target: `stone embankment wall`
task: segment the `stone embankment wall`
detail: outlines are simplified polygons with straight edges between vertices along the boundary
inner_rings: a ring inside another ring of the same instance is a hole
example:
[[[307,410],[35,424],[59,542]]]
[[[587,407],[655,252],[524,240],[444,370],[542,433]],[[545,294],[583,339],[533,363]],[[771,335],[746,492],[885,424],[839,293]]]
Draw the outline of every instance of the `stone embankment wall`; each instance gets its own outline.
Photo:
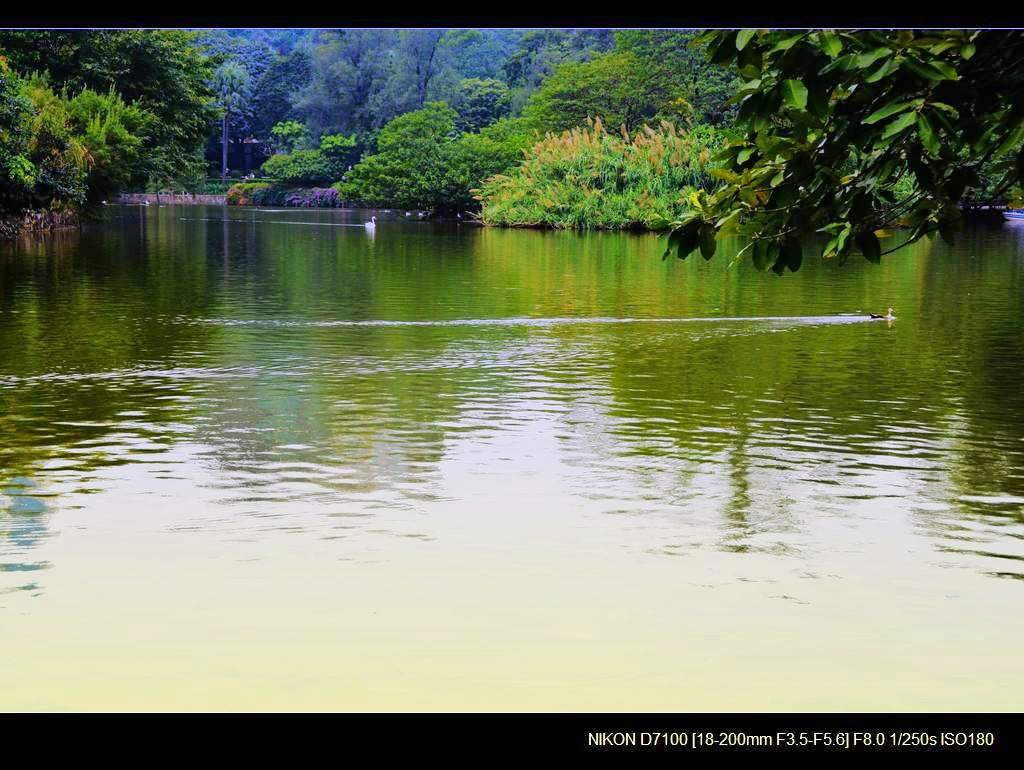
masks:
[[[226,205],[226,195],[212,195],[181,193],[136,193],[132,194],[121,194],[115,202],[129,204],[140,204],[146,202],[153,204],[217,205]]]

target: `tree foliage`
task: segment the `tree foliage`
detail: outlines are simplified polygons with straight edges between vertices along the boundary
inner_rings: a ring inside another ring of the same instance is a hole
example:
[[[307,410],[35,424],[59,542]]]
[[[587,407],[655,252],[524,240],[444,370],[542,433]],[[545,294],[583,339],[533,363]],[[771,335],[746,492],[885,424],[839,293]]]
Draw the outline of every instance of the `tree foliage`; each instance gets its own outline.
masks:
[[[65,102],[72,131],[78,136],[88,155],[88,172],[86,180],[86,200],[94,205],[131,186],[133,182],[146,177],[147,163],[144,153],[143,139],[154,116],[132,104],[127,104],[112,88],[105,94],[86,89]]]
[[[504,119],[476,133],[459,134],[456,128],[457,115],[452,108],[440,101],[394,119],[384,127],[378,138],[376,153],[365,158],[353,168],[339,188],[343,197],[369,205],[391,205],[409,208],[419,208],[452,213],[476,206],[472,191],[483,179],[507,169],[518,161],[531,135],[521,121]]]
[[[988,174],[990,199],[1009,193],[1024,173],[1024,81],[1018,65],[1024,52],[1024,38],[1019,33],[999,31],[777,31],[735,30],[710,32],[703,39],[711,62],[737,67],[741,80],[737,126],[742,135],[718,156],[724,166],[715,172],[724,184],[717,191],[700,196],[692,212],[679,221],[668,246],[683,258],[699,247],[706,258],[713,254],[716,235],[737,233],[750,238],[746,248],[758,269],[797,270],[810,236],[820,234],[822,256],[843,260],[855,252],[876,263],[887,252],[937,231],[951,240],[965,194]]]
[[[109,194],[139,177],[146,165],[141,155],[142,139],[153,116],[136,107],[127,104],[112,90],[103,95],[87,88],[71,98],[66,91],[56,93],[43,73],[20,79],[0,57],[0,220],[10,221],[31,210],[54,210],[100,202]]]
[[[309,132],[305,125],[295,120],[287,120],[275,124],[270,131],[271,141],[275,150],[281,153],[290,153],[303,148],[309,141]]]
[[[358,146],[355,137],[338,134],[322,136],[319,147],[312,149],[296,149],[290,153],[273,155],[262,165],[262,174],[279,182],[290,185],[317,185],[330,184],[341,179],[358,156]]]
[[[647,30],[632,29],[615,31],[616,51],[632,53],[648,70],[659,71],[679,88],[683,97],[691,107],[691,117],[695,123],[722,126],[730,124],[735,116],[736,108],[728,103],[736,89],[738,77],[733,67],[709,63],[702,50],[693,45],[698,33],[672,30]]]
[[[402,115],[389,122],[381,131],[377,140],[377,153],[364,159],[349,173],[341,190],[343,197],[372,204],[391,204],[403,207],[431,207],[436,203],[437,191],[443,189],[444,165],[443,147],[451,141],[455,134],[455,111],[442,102],[433,102],[419,110]]]
[[[153,116],[141,137],[147,176],[156,181],[173,180],[195,174],[203,167],[202,151],[217,117],[210,82],[217,62],[197,47],[197,34],[182,30],[47,30],[0,30],[0,54],[6,57],[11,68],[18,73],[46,72],[55,88],[77,94],[87,88],[104,95],[113,88],[126,104],[133,104]]]
[[[263,140],[269,137],[272,129],[276,124],[298,118],[298,113],[293,102],[294,94],[306,86],[311,76],[310,55],[306,49],[297,49],[275,58],[256,81],[253,89],[251,127],[252,135]]]
[[[558,132],[585,124],[588,118],[600,118],[605,124],[616,128],[624,124],[629,132],[646,123],[662,119],[680,120],[691,112],[684,87],[667,68],[653,65],[651,61],[627,51],[606,54],[586,62],[562,64],[531,97],[524,109],[524,116],[541,132]]]
[[[452,105],[457,112],[456,127],[462,131],[475,132],[508,115],[511,108],[511,92],[506,84],[496,79],[465,78],[461,81],[453,98]]]
[[[502,66],[503,77],[513,92],[513,113],[520,111],[530,95],[562,64],[586,61],[614,49],[614,34],[608,30],[567,30],[545,29],[527,31],[521,38],[515,51],[510,54]]]

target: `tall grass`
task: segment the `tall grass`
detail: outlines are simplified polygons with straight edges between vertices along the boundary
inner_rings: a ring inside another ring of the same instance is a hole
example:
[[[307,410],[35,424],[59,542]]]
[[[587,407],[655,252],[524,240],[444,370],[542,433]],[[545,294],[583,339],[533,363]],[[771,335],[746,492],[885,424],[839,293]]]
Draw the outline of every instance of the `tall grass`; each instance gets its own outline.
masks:
[[[684,133],[665,121],[656,129],[645,126],[630,135],[623,127],[618,134],[608,133],[598,118],[586,126],[547,136],[529,149],[519,167],[508,173],[491,177],[475,192],[482,205],[481,220],[488,225],[590,229],[660,229],[686,212],[688,195],[696,188],[711,189],[715,183],[710,174],[710,158],[722,140],[714,128],[700,125]]]

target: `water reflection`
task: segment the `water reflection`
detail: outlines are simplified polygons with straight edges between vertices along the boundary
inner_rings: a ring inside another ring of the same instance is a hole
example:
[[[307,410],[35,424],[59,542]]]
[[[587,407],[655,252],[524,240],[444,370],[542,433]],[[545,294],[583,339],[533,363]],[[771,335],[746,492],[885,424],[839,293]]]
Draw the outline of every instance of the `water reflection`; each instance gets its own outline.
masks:
[[[4,488],[2,562],[8,572],[46,566],[35,554],[63,505],[89,509],[91,495],[125,495],[138,500],[183,493],[189,505],[171,529],[230,540],[283,530],[347,543],[341,557],[358,558],[370,534],[429,540],[444,537],[429,515],[471,498],[478,482],[550,500],[551,513],[580,523],[603,517],[639,534],[628,546],[657,559],[708,550],[798,560],[838,547],[870,554],[896,529],[927,543],[938,562],[1002,578],[1024,575],[1024,423],[1021,239],[1009,229],[977,229],[951,252],[943,244],[925,242],[879,267],[812,262],[800,274],[780,279],[725,262],[661,263],[653,236],[515,232],[407,222],[381,214],[373,234],[340,212],[156,208],[114,210],[109,221],[83,232],[19,241],[0,256],[0,483]],[[838,316],[889,307],[899,310],[891,325]]]

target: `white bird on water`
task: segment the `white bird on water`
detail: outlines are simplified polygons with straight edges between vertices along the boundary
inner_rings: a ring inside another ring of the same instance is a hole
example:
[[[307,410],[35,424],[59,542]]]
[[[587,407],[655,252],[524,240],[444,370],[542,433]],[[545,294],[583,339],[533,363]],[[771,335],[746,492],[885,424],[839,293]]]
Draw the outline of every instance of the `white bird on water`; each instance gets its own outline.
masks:
[[[372,216],[370,221],[364,222],[364,225],[367,230],[371,232],[375,231],[376,221],[376,217]]]

